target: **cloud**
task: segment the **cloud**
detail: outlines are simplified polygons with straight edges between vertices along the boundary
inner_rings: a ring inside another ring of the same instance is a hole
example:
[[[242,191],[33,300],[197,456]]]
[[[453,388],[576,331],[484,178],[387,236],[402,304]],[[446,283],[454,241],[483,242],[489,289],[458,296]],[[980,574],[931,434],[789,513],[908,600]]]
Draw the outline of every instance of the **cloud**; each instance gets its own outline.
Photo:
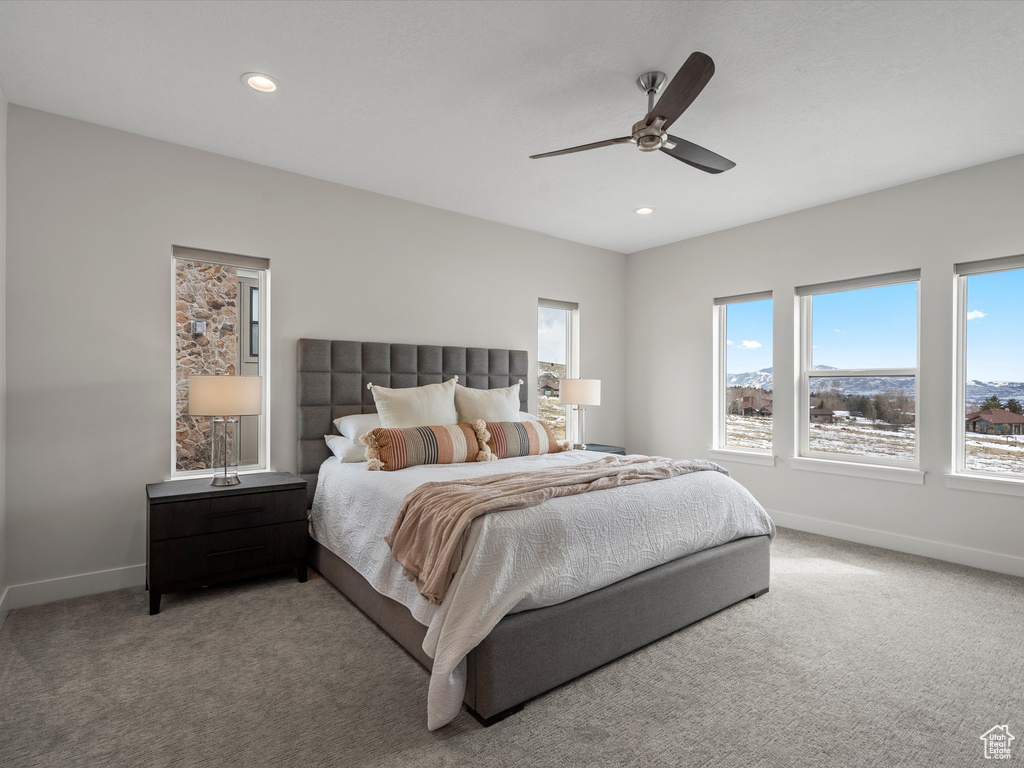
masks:
[[[835,329],[834,332],[837,334],[844,334],[847,333],[843,330],[839,329]]]
[[[972,310],[967,313],[966,318],[969,322],[971,320],[980,319],[986,317],[986,313],[978,310]]]
[[[760,342],[753,340],[743,340],[741,343],[744,348],[749,349],[755,349],[763,347]]]
[[[566,311],[541,307],[538,314],[538,360],[558,364],[564,364],[566,355]]]

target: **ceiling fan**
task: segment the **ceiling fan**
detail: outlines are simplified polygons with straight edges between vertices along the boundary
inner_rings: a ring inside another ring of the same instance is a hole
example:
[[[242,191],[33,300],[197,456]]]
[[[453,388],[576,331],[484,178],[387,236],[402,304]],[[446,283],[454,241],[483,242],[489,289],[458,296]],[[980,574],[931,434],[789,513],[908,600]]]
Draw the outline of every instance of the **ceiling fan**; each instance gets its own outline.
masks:
[[[648,96],[648,114],[633,126],[631,135],[530,156],[534,159],[556,156],[619,144],[634,143],[640,151],[649,152],[659,150],[697,169],[714,174],[732,169],[736,163],[698,145],[668,134],[667,130],[693,102],[707,84],[714,73],[714,63],[710,57],[700,52],[693,52],[673,78],[656,104],[654,100],[664,85],[667,78],[663,72],[646,72],[637,79],[637,86]]]

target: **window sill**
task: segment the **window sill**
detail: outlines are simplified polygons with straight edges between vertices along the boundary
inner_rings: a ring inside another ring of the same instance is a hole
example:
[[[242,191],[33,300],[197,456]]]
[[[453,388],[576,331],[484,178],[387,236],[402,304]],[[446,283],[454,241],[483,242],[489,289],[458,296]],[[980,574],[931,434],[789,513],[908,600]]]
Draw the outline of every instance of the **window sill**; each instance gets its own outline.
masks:
[[[1024,479],[979,476],[962,473],[951,473],[946,475],[946,487],[953,489],[991,493],[1015,496],[1024,496]]]
[[[709,450],[711,457],[717,459],[742,463],[766,466],[775,466],[775,456],[770,453],[747,451],[736,449],[713,448]]]
[[[181,480],[190,480],[208,478],[212,479],[214,476],[222,473],[222,469],[214,469],[209,469],[173,472],[166,482],[171,482]],[[263,466],[247,465],[235,471],[238,476],[257,474],[273,471]]]
[[[923,485],[925,472],[915,468],[871,464],[804,457],[792,457],[789,464],[795,469],[890,481]]]

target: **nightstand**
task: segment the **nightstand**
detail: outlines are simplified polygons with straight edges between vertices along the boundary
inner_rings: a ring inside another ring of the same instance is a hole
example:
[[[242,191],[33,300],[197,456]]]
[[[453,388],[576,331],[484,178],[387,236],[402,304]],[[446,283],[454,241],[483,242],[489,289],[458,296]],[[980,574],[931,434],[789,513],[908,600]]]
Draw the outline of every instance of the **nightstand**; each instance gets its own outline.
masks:
[[[587,443],[586,451],[603,452],[613,454],[622,455],[626,454],[624,447],[620,446],[602,444],[592,443]]]
[[[305,582],[307,577],[308,520],[306,506],[306,481],[290,473],[269,472],[242,475],[239,486],[213,487],[208,478],[147,484],[147,586],[150,592],[150,615],[158,614],[162,594],[293,568],[297,569],[299,582]]]

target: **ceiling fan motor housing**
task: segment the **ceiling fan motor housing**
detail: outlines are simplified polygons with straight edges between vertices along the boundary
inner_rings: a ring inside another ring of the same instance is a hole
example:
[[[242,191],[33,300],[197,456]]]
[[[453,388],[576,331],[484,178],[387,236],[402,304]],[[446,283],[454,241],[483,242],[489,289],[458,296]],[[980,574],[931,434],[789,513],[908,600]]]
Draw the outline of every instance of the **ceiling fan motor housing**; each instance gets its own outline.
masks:
[[[638,139],[637,144],[638,148],[642,151],[655,151],[661,148],[662,142],[661,138],[657,136],[643,136]]]
[[[664,120],[661,118],[655,118],[651,125],[647,125],[646,120],[642,120],[634,124],[631,138],[636,144],[641,151],[650,152],[659,150],[666,145],[666,135],[662,127]]]

